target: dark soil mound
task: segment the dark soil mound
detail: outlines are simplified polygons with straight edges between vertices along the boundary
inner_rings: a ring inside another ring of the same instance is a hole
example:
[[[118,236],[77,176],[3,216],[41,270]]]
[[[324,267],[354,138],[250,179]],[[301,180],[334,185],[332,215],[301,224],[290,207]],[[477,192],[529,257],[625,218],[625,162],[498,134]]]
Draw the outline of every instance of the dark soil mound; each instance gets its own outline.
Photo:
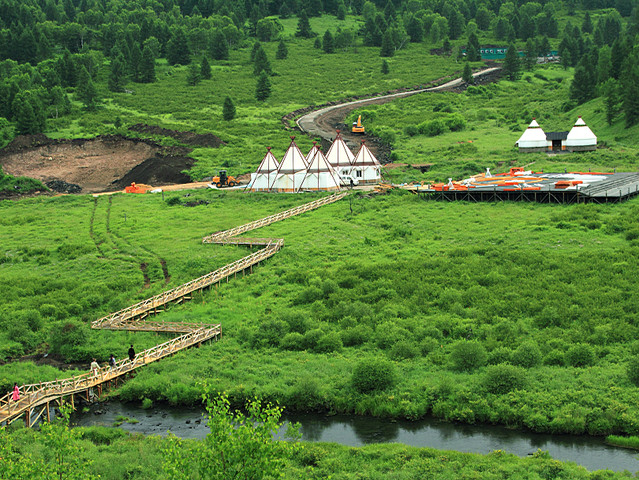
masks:
[[[194,159],[183,155],[175,155],[171,154],[165,155],[158,153],[153,157],[148,159],[136,166],[121,178],[112,183],[113,187],[123,188],[134,182],[139,183],[154,185],[174,184],[187,183],[191,181],[190,177],[186,174],[182,172],[191,168],[195,161]]]
[[[82,189],[79,185],[75,184],[68,183],[64,181],[60,180],[53,180],[46,183],[46,186],[53,191],[60,193],[67,193],[71,194],[76,193],[81,193]]]
[[[51,139],[43,134],[37,134],[33,135],[17,135],[5,148],[1,150],[2,154],[10,154],[26,148],[34,148],[55,143],[55,140]]]
[[[187,131],[185,132],[167,129],[156,126],[154,126],[143,124],[137,124],[129,127],[129,130],[147,134],[164,136],[173,138],[186,145],[193,146],[216,148],[225,144],[220,138],[212,134],[199,134]]]

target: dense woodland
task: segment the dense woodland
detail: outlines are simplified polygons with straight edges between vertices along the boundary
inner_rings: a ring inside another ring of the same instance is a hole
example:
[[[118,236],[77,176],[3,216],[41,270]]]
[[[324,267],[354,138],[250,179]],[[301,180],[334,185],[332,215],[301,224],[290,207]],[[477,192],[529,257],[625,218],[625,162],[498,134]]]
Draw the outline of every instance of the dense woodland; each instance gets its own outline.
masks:
[[[452,40],[458,54],[465,48],[469,60],[478,60],[479,36],[518,46],[530,60],[554,47],[558,49],[563,65],[576,67],[571,99],[578,104],[599,96],[604,96],[610,121],[622,113],[628,126],[639,122],[639,74],[636,67],[639,56],[634,40],[639,28],[639,14],[630,0],[611,2],[584,1],[581,5],[573,1],[534,2],[422,1],[339,1],[233,2],[116,2],[75,0],[37,2],[3,0],[0,6],[0,119],[1,130],[15,129],[15,133],[39,133],[47,130],[47,120],[70,114],[75,99],[86,109],[94,109],[111,92],[124,92],[128,82],[153,83],[156,79],[156,61],[165,58],[169,65],[192,65],[188,82],[194,85],[202,78],[210,78],[210,63],[228,59],[230,50],[252,45],[251,60],[255,62],[255,76],[273,73],[259,42],[270,42],[281,38],[282,19],[298,15],[297,37],[314,37],[327,53],[356,44],[380,47],[380,55],[389,57],[410,42],[428,44],[453,54]],[[362,22],[358,30],[313,32],[307,18],[323,14],[334,15],[339,19],[349,15],[361,15]],[[270,81],[262,75],[256,98],[264,101],[269,95]],[[507,64],[507,75],[516,79],[520,67]],[[582,20],[572,20],[578,8],[586,11]],[[106,76],[108,92],[97,87]],[[282,42],[278,54],[285,55],[286,44]]]

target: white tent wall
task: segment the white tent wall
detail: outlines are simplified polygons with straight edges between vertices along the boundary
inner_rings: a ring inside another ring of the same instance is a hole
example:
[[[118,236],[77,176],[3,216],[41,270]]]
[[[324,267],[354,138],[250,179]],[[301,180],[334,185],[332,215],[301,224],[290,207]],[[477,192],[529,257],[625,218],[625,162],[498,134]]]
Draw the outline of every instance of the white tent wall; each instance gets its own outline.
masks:
[[[300,185],[300,190],[338,190],[340,184],[339,177],[322,152],[319,146],[315,146],[316,150],[312,162],[309,166],[301,186]]]
[[[544,151],[548,149],[548,147],[552,147],[552,142],[547,140],[545,133],[534,118],[515,144],[519,149],[521,151]]]
[[[362,142],[361,146],[353,162],[353,165],[350,174],[357,182],[366,184],[377,183],[381,180],[381,165],[377,159],[368,148],[364,142]]]
[[[306,174],[305,169],[304,171],[295,173],[281,174],[277,174],[272,184],[270,189],[273,191],[288,193],[294,193],[298,191],[303,181]]]
[[[597,138],[592,131],[583,120],[580,115],[578,119],[569,133],[564,143],[566,150],[572,151],[595,150],[597,145]]]

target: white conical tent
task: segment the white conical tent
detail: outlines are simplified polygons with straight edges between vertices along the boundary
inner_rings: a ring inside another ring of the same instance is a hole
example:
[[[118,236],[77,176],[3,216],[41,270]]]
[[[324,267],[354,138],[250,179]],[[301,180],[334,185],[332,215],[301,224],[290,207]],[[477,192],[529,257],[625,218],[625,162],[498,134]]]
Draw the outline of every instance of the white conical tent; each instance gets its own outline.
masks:
[[[307,165],[310,165],[317,151],[316,146],[317,146],[317,142],[315,141],[313,141],[313,145],[309,151],[306,157],[305,156]]]
[[[271,186],[272,190],[287,192],[294,192],[298,190],[305,175],[307,168],[307,164],[304,156],[294,141],[295,137],[291,137],[291,143],[284,156],[279,166],[275,177]]]
[[[267,153],[263,159],[255,173],[251,174],[251,178],[250,189],[256,191],[268,191],[271,185],[276,177],[279,164],[272,152],[270,147],[267,148]]]
[[[334,141],[328,151],[326,157],[329,163],[339,175],[348,175],[350,172],[354,158],[354,155],[346,145],[341,135],[339,130],[337,130],[337,134]]]
[[[299,190],[337,190],[341,187],[339,177],[324,155],[321,151],[319,146],[315,146],[316,151],[312,161],[307,170]]]
[[[565,142],[566,147],[596,147],[597,143],[597,138],[583,120],[580,115],[573,127],[570,131]]]
[[[548,140],[546,139],[546,135],[534,118],[533,119],[528,127],[523,133],[515,145],[521,149],[534,148],[546,148],[548,145]]]
[[[381,177],[381,165],[371,151],[369,150],[364,141],[363,140],[361,146],[353,161],[351,175],[360,183],[376,183],[380,181]]]

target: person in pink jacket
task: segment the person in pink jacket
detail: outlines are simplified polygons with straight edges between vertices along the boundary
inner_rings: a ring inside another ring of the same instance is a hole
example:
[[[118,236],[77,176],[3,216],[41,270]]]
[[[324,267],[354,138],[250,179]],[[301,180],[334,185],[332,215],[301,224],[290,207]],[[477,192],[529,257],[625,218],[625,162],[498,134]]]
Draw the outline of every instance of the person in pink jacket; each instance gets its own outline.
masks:
[[[14,383],[14,386],[12,395],[12,399],[13,401],[17,401],[20,399],[20,395],[19,388],[17,384],[18,383]]]

